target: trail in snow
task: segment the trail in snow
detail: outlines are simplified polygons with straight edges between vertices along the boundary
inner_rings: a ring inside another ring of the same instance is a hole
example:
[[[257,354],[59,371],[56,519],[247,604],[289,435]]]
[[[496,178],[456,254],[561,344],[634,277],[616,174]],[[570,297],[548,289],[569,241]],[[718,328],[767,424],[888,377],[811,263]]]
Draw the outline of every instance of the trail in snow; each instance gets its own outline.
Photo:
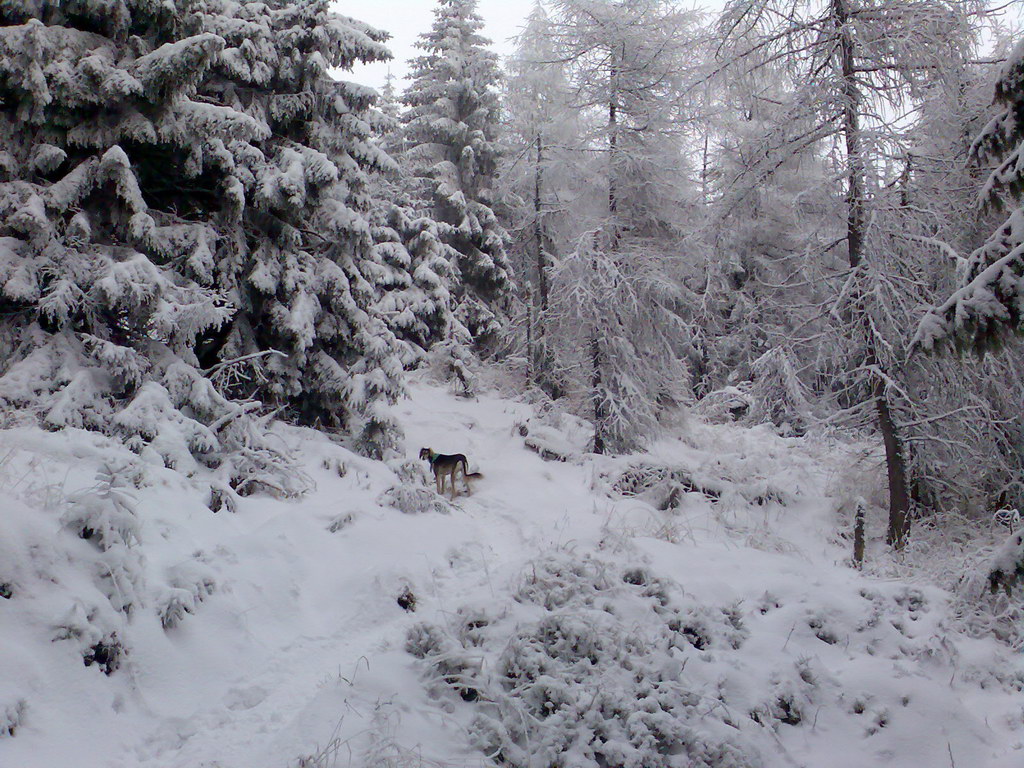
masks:
[[[564,545],[580,528],[580,514],[590,521],[594,539],[602,521],[594,511],[582,468],[565,464],[554,470],[513,437],[513,424],[527,416],[526,407],[486,396],[477,401],[457,401],[437,388],[412,386],[413,397],[396,407],[407,434],[405,454],[414,460],[421,446],[466,454],[485,477],[472,481],[473,495],[457,495],[448,515],[409,515],[375,506],[375,497],[384,489],[382,468],[362,463],[342,479],[321,471],[316,494],[294,505],[250,498],[238,515],[266,517],[260,525],[207,545],[232,553],[235,568],[224,571],[225,582],[251,606],[244,612],[224,620],[250,639],[243,658],[210,696],[167,717],[134,750],[140,763],[164,766],[283,766],[281,761],[314,751],[315,744],[328,741],[340,719],[344,736],[371,726],[373,709],[383,703],[406,710],[423,696],[401,646],[407,628],[418,618],[400,609],[395,600],[405,584],[412,586],[421,604],[454,611],[458,597],[551,547]],[[325,530],[333,517],[352,512],[354,523],[333,535]],[[197,618],[195,632],[205,632],[210,620]],[[402,731],[416,730],[407,712]],[[392,663],[398,670],[380,669]]]

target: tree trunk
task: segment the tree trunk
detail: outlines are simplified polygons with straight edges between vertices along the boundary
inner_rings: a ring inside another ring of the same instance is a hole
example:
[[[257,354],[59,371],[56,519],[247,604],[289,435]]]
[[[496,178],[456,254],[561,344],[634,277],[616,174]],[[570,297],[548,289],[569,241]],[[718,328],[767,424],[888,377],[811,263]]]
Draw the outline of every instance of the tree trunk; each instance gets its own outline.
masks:
[[[873,385],[876,410],[885,448],[890,498],[887,543],[898,550],[905,545],[910,526],[909,511],[910,507],[902,445],[884,391],[885,385],[881,378],[876,377]]]
[[[863,567],[865,548],[865,506],[863,500],[858,499],[855,510],[854,523],[854,535],[853,560],[855,567],[859,569]]]
[[[605,408],[603,392],[602,363],[600,345],[596,330],[593,330],[590,341],[590,353],[592,365],[592,392],[594,431],[594,441],[593,452],[602,455],[605,451],[605,438],[604,434],[605,422],[607,416]]]
[[[845,0],[832,0],[832,11],[835,24],[839,32],[842,73],[845,102],[843,123],[847,161],[849,167],[847,233],[848,255],[851,268],[857,268],[863,259],[865,177],[859,121],[861,97],[856,77],[854,55],[854,42],[850,29],[850,19]],[[872,372],[871,392],[885,449],[889,492],[889,520],[887,542],[898,550],[904,546],[909,528],[909,497],[902,445],[888,401],[884,373],[880,368],[873,331],[870,325],[862,289],[857,289],[854,295],[854,309],[864,327],[867,349],[865,364]]]
[[[619,223],[617,217],[618,204],[617,189],[618,150],[617,121],[618,106],[617,101],[617,69],[613,63],[609,76],[608,123],[609,160],[608,203],[609,231],[609,249],[613,252],[617,250],[619,242]],[[594,430],[594,453],[603,454],[606,448],[604,430],[607,417],[605,406],[603,388],[603,362],[597,328],[592,329],[590,352],[592,368],[592,391]]]
[[[609,140],[609,180],[608,209],[610,224],[610,246],[613,251],[617,249],[619,234],[619,223],[617,217],[618,204],[617,193],[617,171],[618,161],[617,154],[618,150],[617,131],[617,96],[613,89],[609,103],[608,122]]]
[[[547,294],[546,273],[544,261],[544,252],[541,196],[542,184],[543,140],[539,131],[534,142],[536,148],[534,182],[534,219],[535,267],[537,274],[536,289],[532,291],[532,308],[530,322],[528,326],[528,343],[530,366],[530,378],[533,383],[537,383],[543,378],[544,316],[547,305]]]

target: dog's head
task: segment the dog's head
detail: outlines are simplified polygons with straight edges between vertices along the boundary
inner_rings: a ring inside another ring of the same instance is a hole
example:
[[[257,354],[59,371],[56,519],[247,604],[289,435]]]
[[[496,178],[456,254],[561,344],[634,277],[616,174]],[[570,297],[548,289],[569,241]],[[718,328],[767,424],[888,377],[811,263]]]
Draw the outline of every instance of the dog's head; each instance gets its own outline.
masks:
[[[419,458],[425,460],[431,460],[432,450],[429,448],[421,448],[419,454]]]

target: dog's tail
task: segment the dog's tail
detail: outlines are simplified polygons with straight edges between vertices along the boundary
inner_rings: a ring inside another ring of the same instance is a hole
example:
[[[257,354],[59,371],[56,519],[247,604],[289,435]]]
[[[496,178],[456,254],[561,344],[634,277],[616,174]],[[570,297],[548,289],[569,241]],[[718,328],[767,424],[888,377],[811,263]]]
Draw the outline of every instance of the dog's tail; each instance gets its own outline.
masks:
[[[478,472],[473,472],[475,473],[471,473],[465,474],[466,477],[471,478],[481,478],[483,477],[482,473]]]
[[[463,472],[463,476],[467,478],[480,478],[483,476],[481,472],[468,473],[468,468],[467,461],[462,457],[461,462]]]

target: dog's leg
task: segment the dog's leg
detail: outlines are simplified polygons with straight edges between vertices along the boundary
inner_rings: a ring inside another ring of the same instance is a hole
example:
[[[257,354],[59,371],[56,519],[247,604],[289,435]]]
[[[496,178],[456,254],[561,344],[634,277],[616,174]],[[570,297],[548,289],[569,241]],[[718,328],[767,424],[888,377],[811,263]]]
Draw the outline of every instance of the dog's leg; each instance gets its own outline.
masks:
[[[458,465],[453,465],[449,474],[450,492],[450,498],[453,502],[457,492],[456,479]]]
[[[435,485],[436,491],[438,495],[443,495],[443,478],[440,472],[435,469],[434,471],[435,481]]]

